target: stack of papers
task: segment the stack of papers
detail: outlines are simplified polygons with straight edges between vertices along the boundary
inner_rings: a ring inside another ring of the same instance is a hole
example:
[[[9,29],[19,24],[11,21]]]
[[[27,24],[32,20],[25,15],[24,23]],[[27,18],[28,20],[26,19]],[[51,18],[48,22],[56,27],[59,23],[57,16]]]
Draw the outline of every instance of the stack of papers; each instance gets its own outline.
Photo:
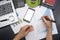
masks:
[[[25,7],[16,9],[16,11],[18,15],[18,20],[20,20],[16,23],[11,25],[11,27],[13,31],[15,34],[19,32],[22,26],[27,25],[33,25],[34,31],[30,32],[26,37],[26,40],[39,40],[45,38],[47,33],[46,26],[43,22],[42,20],[42,16],[46,16],[46,15],[50,16],[53,20],[55,20],[53,14],[52,10],[48,8],[41,6],[37,6],[39,7],[33,8],[35,9],[35,13],[30,23],[28,23],[24,21],[23,22],[23,18],[28,8],[28,5],[25,5]],[[55,23],[52,23],[52,34],[58,34],[57,30],[56,25]]]

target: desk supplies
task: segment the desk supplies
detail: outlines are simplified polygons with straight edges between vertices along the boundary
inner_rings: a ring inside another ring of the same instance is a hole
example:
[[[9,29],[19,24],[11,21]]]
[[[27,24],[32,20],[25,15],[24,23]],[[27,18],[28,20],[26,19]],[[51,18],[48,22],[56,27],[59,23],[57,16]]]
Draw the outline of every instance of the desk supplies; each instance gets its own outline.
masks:
[[[30,23],[30,22],[32,19],[34,15],[35,11],[34,9],[30,8],[29,7],[23,19],[25,21],[29,23]]]
[[[51,20],[46,17],[45,18],[46,20],[52,22],[56,23],[56,21],[55,21],[51,19]]]
[[[1,20],[0,22],[7,21],[9,19],[3,19],[5,20]]]
[[[54,9],[55,9],[56,1],[57,0],[43,0],[43,1],[42,5],[49,8]]]
[[[25,6],[25,0],[12,0],[15,6],[15,8],[20,8]]]
[[[49,16],[54,20],[55,20],[53,14],[52,10],[48,8],[41,6],[42,7],[37,6],[39,7],[33,8],[35,9],[35,13],[33,17],[33,18],[30,23],[28,23],[24,21],[20,24],[15,26],[14,27],[12,23],[11,27],[12,29],[15,34],[19,32],[21,27],[25,25],[33,25],[33,27],[34,31],[30,32],[26,37],[25,35],[26,40],[38,40],[42,39],[46,37],[47,29],[46,31],[46,26],[43,22],[41,18],[42,18],[42,16],[48,15]],[[18,12],[19,16],[19,17],[23,19],[24,16],[28,8],[28,5],[26,3],[25,7],[17,9],[16,11]],[[52,34],[58,34],[56,26],[56,23],[52,23]],[[42,12],[42,10],[43,10],[43,11]],[[24,11],[24,12],[23,13],[23,11]]]
[[[45,2],[47,5],[54,6],[56,0],[45,0]]]
[[[37,0],[34,2],[30,2],[34,0],[26,0],[26,4],[27,3],[29,7],[34,8],[38,6],[41,2],[41,0]]]

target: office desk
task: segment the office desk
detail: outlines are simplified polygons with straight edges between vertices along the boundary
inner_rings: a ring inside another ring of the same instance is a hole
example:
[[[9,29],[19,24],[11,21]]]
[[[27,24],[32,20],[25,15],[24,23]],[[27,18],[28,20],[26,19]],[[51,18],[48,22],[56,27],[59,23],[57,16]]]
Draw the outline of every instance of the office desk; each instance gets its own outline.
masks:
[[[53,40],[59,40],[60,38],[59,39],[60,35],[60,0],[57,0],[56,10],[55,8],[54,12],[54,16],[56,20],[57,27],[58,31],[59,34],[57,35],[53,35]],[[15,35],[12,30],[10,26],[9,25],[4,28],[0,29],[0,40],[11,40]],[[24,40],[24,39],[23,38],[23,40]]]

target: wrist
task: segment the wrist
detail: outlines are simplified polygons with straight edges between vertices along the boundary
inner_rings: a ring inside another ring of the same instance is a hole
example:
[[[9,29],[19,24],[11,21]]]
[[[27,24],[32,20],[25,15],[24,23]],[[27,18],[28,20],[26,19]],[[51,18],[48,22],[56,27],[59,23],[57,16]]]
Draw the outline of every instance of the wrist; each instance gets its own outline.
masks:
[[[23,37],[21,37],[21,33],[18,33],[13,40],[19,40]]]
[[[20,37],[18,33],[13,40],[20,40]]]
[[[47,26],[47,30],[52,30],[52,26]]]
[[[52,32],[52,28],[48,28],[47,30],[48,32]]]
[[[18,33],[19,39],[22,39],[22,33]]]

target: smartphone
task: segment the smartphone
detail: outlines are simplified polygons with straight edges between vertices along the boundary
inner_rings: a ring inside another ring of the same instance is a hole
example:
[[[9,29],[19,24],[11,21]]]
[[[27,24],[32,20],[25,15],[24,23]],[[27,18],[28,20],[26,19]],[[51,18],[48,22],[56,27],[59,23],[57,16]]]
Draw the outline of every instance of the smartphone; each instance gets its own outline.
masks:
[[[30,8],[29,7],[23,19],[25,21],[29,23],[31,23],[29,22],[33,19],[32,18],[34,15],[35,10]]]

